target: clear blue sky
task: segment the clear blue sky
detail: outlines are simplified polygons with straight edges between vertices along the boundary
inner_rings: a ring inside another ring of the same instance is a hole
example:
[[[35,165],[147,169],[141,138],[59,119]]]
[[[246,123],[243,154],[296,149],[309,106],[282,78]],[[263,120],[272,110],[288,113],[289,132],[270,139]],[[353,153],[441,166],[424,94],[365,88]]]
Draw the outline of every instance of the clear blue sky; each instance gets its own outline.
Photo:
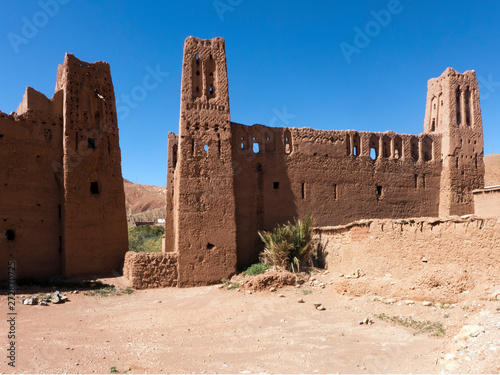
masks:
[[[460,71],[475,70],[479,78],[485,141],[485,154],[500,151],[500,2],[496,0],[474,2],[461,0],[448,1],[408,0],[356,1],[352,0],[306,1],[280,0],[269,1],[243,0],[166,1],[130,0],[2,0],[0,30],[1,67],[0,72],[0,110],[8,113],[15,111],[28,85],[51,97],[55,88],[57,65],[63,62],[65,51],[87,62],[102,60],[110,63],[116,98],[132,94],[151,69],[159,69],[164,76],[155,88],[132,104],[128,111],[118,109],[123,176],[140,184],[166,185],[167,134],[178,130],[182,52],[184,39],[190,35],[202,38],[224,37],[226,41],[232,120],[250,125],[255,123],[327,129],[350,129],[380,131],[393,130],[400,133],[419,133],[423,131],[427,79],[439,76],[448,66]],[[370,34],[369,39],[357,40],[358,29]],[[349,55],[341,50],[348,44],[357,50]],[[26,26],[27,22],[34,24],[35,30]]]

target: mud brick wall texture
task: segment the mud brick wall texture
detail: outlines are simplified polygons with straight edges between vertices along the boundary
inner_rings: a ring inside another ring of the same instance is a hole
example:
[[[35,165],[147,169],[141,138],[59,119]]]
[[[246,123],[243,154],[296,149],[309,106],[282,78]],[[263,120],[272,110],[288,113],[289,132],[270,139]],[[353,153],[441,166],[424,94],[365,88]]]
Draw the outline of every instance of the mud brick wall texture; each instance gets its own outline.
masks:
[[[473,190],[474,201],[474,213],[479,216],[484,217],[500,217],[500,186],[494,186],[492,187],[487,187],[483,189]]]
[[[434,271],[441,274],[456,275],[465,273],[473,280],[498,280],[500,270],[500,218],[481,218],[473,216],[466,219],[458,217],[452,218],[423,218],[399,220],[363,220],[343,226],[315,228],[315,236],[320,240],[326,256],[327,269],[348,275],[358,268],[370,276],[381,277],[387,274],[399,279],[408,278],[415,274],[430,274]]]
[[[125,258],[123,273],[130,283],[130,286],[136,289],[159,288],[177,286],[178,273],[177,272],[177,264],[178,258],[176,253],[138,253],[130,251],[126,253]]]
[[[70,277],[74,276],[107,274],[121,269],[125,252],[128,248],[125,202],[114,91],[109,64],[104,62],[86,63],[67,53],[63,63],[58,67],[55,94],[50,98],[28,86],[16,113],[7,114],[0,112],[0,264],[7,264],[7,260],[16,260],[16,277],[45,278],[60,275]],[[7,267],[0,267],[0,281],[6,280]]]

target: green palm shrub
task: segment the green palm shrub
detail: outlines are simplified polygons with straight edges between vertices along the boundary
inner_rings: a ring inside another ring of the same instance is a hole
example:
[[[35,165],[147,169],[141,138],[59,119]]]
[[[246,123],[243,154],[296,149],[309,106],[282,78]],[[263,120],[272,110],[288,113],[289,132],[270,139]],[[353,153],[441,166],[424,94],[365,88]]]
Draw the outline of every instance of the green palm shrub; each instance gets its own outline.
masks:
[[[164,228],[155,226],[154,227],[146,226],[134,227],[136,226],[129,226],[128,231],[129,247],[129,251],[142,252],[162,252],[162,237],[164,232]]]
[[[311,264],[314,253],[314,245],[312,237],[312,226],[313,222],[311,213],[303,219],[295,219],[293,224],[289,222],[278,226],[270,232],[266,231],[259,231],[258,233],[264,244],[264,249],[261,255],[261,259],[265,263],[276,267],[294,272],[299,272],[301,266],[307,266]]]

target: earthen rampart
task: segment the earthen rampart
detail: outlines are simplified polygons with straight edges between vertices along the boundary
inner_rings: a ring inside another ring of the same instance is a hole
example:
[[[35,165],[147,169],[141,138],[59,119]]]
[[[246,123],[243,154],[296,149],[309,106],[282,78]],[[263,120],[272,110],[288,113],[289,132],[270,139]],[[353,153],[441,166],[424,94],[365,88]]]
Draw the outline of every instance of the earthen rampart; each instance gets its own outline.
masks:
[[[261,245],[257,230],[271,230],[275,225],[312,212],[317,225],[336,225],[367,217],[374,218],[439,215],[439,194],[442,165],[440,158],[441,150],[441,136],[437,134],[406,135],[389,132],[324,131],[307,128],[271,128],[260,125],[248,126],[232,123],[233,139],[233,156],[237,230],[238,266],[243,267],[257,261]]]
[[[478,86],[474,70],[460,74],[449,67],[440,77],[429,80],[423,133],[418,135],[398,134],[391,131],[381,133],[350,130],[326,131],[307,128],[274,128],[258,124],[251,126],[231,122],[224,40],[220,38],[205,40],[189,37],[184,47],[179,136],[169,133],[167,192],[167,209],[164,251],[178,252],[179,285],[199,285],[218,281],[257,261],[262,245],[257,233],[311,212],[318,226],[345,224],[365,218],[397,218],[473,214],[472,190],[484,187],[484,174],[482,125]]]
[[[443,218],[429,217],[398,219],[369,219],[352,222],[344,225],[314,228],[314,237],[319,243],[318,253],[321,261],[332,274],[339,274],[349,277],[366,276],[372,280],[376,278],[387,279],[396,285],[400,279],[405,281],[395,289],[400,296],[409,296],[418,295],[422,298],[433,296],[432,291],[414,291],[423,283],[431,288],[443,287],[449,289],[450,285],[439,285],[458,281],[473,285],[477,282],[495,282],[500,271],[500,255],[497,250],[500,246],[500,218],[483,218],[476,216]],[[128,252],[125,258],[124,275],[135,289],[141,289],[177,286],[177,254],[173,252],[167,253],[140,253]],[[449,295],[449,301],[457,298]],[[356,275],[356,269],[360,269],[360,274]],[[453,287],[460,288],[459,284]]]
[[[482,189],[478,189],[473,191],[474,202],[474,206],[475,214],[479,215],[483,217],[495,217],[500,218],[500,186],[490,186]]]
[[[359,268],[369,277],[391,277],[397,280],[411,279],[415,275],[426,275],[430,279],[434,274],[449,275],[463,275],[470,280],[488,280],[496,282],[500,271],[500,219],[472,216],[467,218],[456,217],[446,218],[419,218],[395,220],[364,220],[341,226],[315,228],[315,237],[321,240],[321,245],[326,261],[326,267],[333,272],[349,275]]]
[[[4,265],[10,260],[16,261],[16,276],[42,278],[60,275],[71,276],[108,273],[121,268],[124,255],[128,248],[124,190],[121,172],[121,162],[114,94],[109,65],[103,62],[87,63],[67,54],[63,65],[58,68],[56,90],[51,100],[29,86],[16,112],[9,115],[0,112],[0,235],[0,260]],[[7,267],[0,269],[0,280],[7,279]]]
[[[6,115],[0,112],[0,158],[2,162],[0,166],[0,247],[0,263],[7,265],[9,259],[17,260],[17,277],[35,276],[52,276],[60,273],[63,265],[61,256],[62,248],[61,242],[62,236],[61,220],[63,200],[63,188],[61,180],[55,177],[52,166],[53,162],[61,163],[63,156],[63,121],[57,104],[29,87],[20,106],[21,114]],[[7,266],[0,270],[0,280],[7,280]],[[34,99],[30,93],[36,93],[39,103]],[[38,110],[43,105],[48,113]],[[28,102],[33,104],[34,110],[27,106]]]

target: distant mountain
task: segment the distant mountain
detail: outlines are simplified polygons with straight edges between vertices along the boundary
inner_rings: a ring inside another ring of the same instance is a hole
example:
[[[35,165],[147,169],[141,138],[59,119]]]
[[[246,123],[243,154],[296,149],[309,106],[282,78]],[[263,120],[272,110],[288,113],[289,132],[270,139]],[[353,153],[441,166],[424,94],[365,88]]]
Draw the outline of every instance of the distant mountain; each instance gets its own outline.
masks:
[[[124,179],[124,185],[127,215],[129,223],[135,220],[138,221],[152,221],[165,218],[166,194],[166,188],[164,187],[151,185],[142,185],[133,183],[128,180]]]
[[[491,154],[484,157],[485,169],[485,186],[489,186],[500,185],[500,152],[495,154]]]

